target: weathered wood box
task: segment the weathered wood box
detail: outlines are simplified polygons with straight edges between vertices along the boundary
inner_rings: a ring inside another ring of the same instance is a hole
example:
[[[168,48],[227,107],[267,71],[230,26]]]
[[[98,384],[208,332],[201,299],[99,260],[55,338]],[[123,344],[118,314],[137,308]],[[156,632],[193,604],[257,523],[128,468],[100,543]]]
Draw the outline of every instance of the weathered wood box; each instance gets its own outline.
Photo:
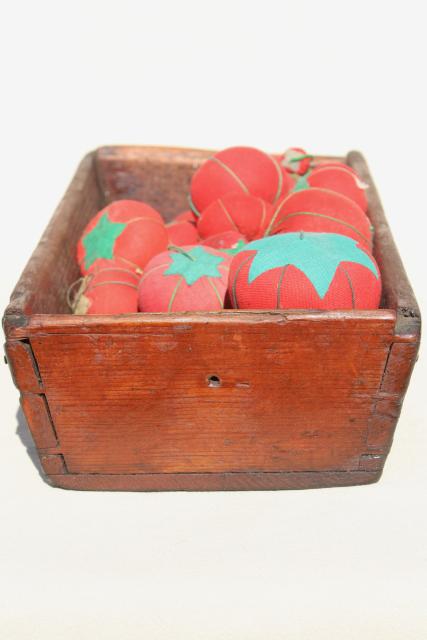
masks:
[[[6,354],[44,470],[53,485],[64,488],[110,490],[210,490],[307,488],[370,483],[380,477],[418,350],[421,318],[366,164],[361,154],[352,151],[346,159],[369,185],[369,214],[375,229],[375,254],[383,275],[383,297],[381,309],[373,311],[318,312],[302,311],[268,312],[226,311],[219,313],[137,314],[126,316],[70,316],[65,292],[79,274],[75,259],[75,244],[91,216],[108,201],[119,198],[143,199],[159,209],[168,220],[187,206],[186,194],[191,174],[210,152],[194,150],[141,147],[105,147],[85,157],[13,293],[4,317]]]

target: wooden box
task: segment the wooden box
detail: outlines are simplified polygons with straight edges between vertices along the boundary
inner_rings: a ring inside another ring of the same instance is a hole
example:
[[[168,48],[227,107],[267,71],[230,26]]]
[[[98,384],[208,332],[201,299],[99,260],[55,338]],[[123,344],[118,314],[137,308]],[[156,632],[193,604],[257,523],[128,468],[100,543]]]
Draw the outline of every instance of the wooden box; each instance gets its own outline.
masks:
[[[116,198],[143,199],[161,211],[167,221],[187,206],[187,191],[192,172],[210,153],[206,151],[147,147],[103,147],[85,157],[13,293],[4,317],[7,357],[44,470],[54,486],[75,489],[122,490],[212,490],[309,488],[370,483],[380,477],[419,347],[420,315],[365,161],[358,152],[350,152],[345,160],[369,185],[369,215],[375,228],[375,255],[382,271],[384,293],[381,308],[373,311],[316,312],[307,311],[135,314],[124,316],[70,316],[65,292],[78,275],[74,246],[88,221],[103,205]]]

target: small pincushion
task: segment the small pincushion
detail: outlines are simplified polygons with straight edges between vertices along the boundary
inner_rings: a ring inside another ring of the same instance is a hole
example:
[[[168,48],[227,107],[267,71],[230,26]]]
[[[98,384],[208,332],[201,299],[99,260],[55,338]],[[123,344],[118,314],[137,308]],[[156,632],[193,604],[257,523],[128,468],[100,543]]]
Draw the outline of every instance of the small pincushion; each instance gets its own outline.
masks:
[[[328,166],[320,166],[310,171],[299,179],[295,185],[294,190],[296,191],[312,187],[327,189],[337,192],[351,199],[366,213],[368,206],[366,191],[368,185],[361,181],[355,172],[345,165],[337,166]]]
[[[83,275],[95,270],[114,264],[137,271],[142,270],[151,258],[168,247],[168,234],[160,214],[147,204],[138,201],[128,200],[117,200],[98,212],[86,227],[77,246],[77,260]]]
[[[199,239],[199,235],[195,223],[189,220],[180,219],[182,220],[175,219],[170,223],[166,225],[169,239],[169,245],[180,246],[190,245],[198,243]]]
[[[198,168],[193,176],[191,184],[191,197],[192,205],[199,214],[214,201],[229,193],[235,192],[252,195],[263,199],[268,202],[273,203],[288,192],[290,184],[285,184],[280,166],[275,158],[255,148],[247,147],[232,147],[219,152],[207,160]]]
[[[266,231],[266,235],[296,231],[315,232],[326,232],[343,234],[365,244],[370,249],[372,242],[372,235],[370,222],[363,210],[352,200],[336,192],[324,189],[313,188],[293,192],[276,206]]]
[[[228,280],[228,274],[231,257],[212,248],[198,245],[175,249],[159,254],[149,262],[139,284],[139,311],[154,312],[193,311],[214,311],[223,309]]]
[[[286,150],[279,158],[279,163],[288,173],[300,175],[304,175],[309,169],[312,158],[312,156],[306,153],[305,149],[293,147]]]
[[[381,293],[381,280],[379,271],[373,256],[361,245],[344,235],[324,233],[301,233],[286,233],[254,241],[242,249],[233,259],[230,269],[228,294],[233,308],[241,309],[373,309],[378,307]]]
[[[112,266],[92,272],[75,283],[70,290],[69,305],[75,314],[113,314],[136,313],[138,309],[138,283],[140,277],[134,271],[117,266]]]

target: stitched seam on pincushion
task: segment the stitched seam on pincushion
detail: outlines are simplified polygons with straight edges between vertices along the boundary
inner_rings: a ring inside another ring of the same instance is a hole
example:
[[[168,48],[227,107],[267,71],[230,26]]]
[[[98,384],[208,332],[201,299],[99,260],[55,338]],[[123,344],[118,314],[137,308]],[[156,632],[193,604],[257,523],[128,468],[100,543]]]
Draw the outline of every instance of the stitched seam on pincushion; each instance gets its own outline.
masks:
[[[252,258],[252,256],[248,256],[248,258],[240,264],[235,274],[235,275],[232,286],[233,304],[234,308],[238,309],[239,307],[237,302],[236,289],[236,281],[239,274],[244,265]]]
[[[159,269],[164,267],[165,268],[170,266],[169,262],[165,264],[158,265],[154,267],[153,267],[147,271],[146,270],[140,280],[140,285],[144,279],[149,275],[155,271]]]
[[[274,197],[273,204],[277,201],[281,194],[283,185],[283,175],[279,165],[277,161],[273,156],[269,156],[275,167],[278,174],[278,187],[275,198]]]
[[[223,309],[223,301],[216,286],[209,276],[208,275],[207,280],[213,289],[218,299],[220,305],[220,309]]]
[[[287,218],[295,217],[300,215],[305,216],[318,217],[326,219],[332,221],[336,222],[351,229],[360,236],[363,240],[369,244],[369,240],[355,227],[349,223],[346,222],[341,219],[330,216],[323,214],[311,212],[306,212],[300,211],[302,212],[296,212],[287,214],[282,218],[280,220],[279,225],[283,223]]]
[[[286,271],[289,265],[285,265],[282,270],[282,272],[279,278],[277,289],[277,309],[280,309],[280,304],[281,288],[282,282]]]
[[[184,281],[184,277],[181,276],[180,280],[177,283],[171,295],[168,306],[168,312],[172,311],[172,306],[176,296],[179,288],[183,281]]]
[[[225,214],[229,221],[235,229],[236,231],[240,233],[238,228],[231,216],[231,215],[226,208],[222,200],[220,198],[218,201]]]
[[[350,287],[352,299],[352,308],[355,309],[355,293],[352,281],[351,280],[350,276],[345,268],[341,265],[340,266],[340,267],[344,273]]]
[[[227,172],[236,181],[245,193],[249,194],[249,190],[248,188],[238,175],[229,167],[223,162],[215,156],[210,159],[215,162]]]

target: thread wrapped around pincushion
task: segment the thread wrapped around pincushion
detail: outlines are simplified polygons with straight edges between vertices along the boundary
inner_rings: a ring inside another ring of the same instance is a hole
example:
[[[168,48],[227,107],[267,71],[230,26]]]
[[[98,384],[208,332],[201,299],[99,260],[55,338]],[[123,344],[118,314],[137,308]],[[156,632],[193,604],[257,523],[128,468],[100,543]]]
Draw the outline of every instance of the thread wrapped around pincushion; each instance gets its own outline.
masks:
[[[273,214],[273,207],[260,198],[242,193],[230,193],[213,202],[204,210],[198,220],[197,227],[201,238],[203,239],[226,232],[236,232],[248,240],[252,240],[263,236]]]
[[[106,314],[119,314],[136,313],[138,309],[138,285],[140,276],[131,270],[115,265],[108,267],[101,268],[84,276],[71,285],[68,292],[68,303],[72,311],[77,315]]]
[[[372,246],[372,233],[370,221],[361,208],[352,200],[341,194],[325,189],[313,188],[293,192],[279,202],[275,207],[266,231],[266,235],[296,231],[315,232],[326,232],[343,234],[365,245],[369,250]]]

